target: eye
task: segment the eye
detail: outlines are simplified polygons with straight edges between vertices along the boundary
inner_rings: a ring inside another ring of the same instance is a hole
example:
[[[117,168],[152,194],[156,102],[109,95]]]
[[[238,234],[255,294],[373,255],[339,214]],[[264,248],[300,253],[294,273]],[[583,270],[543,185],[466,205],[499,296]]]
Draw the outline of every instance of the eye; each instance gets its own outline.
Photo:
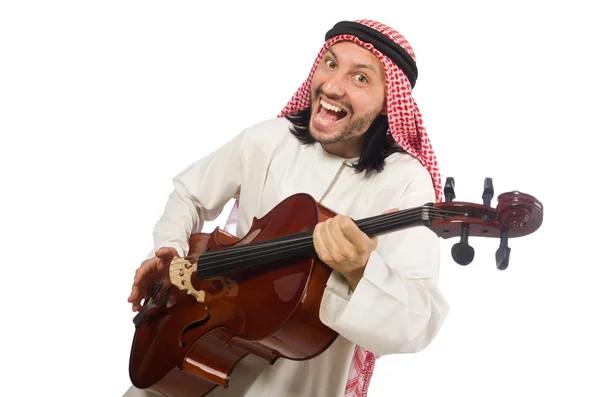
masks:
[[[355,77],[355,79],[359,81],[361,83],[367,83],[368,81],[366,77],[364,75],[360,74],[356,74]]]
[[[325,62],[326,65],[331,68],[335,67],[335,63],[334,61],[330,59],[326,59]]]

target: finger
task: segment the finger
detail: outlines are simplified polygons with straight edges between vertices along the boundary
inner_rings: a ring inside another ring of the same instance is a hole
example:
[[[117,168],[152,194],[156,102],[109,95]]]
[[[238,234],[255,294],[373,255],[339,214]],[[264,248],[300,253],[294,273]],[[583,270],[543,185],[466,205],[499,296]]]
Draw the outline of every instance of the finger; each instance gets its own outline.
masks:
[[[132,305],[132,311],[137,312],[141,310],[142,308],[141,301],[138,301],[133,304]]]
[[[341,247],[337,243],[331,231],[340,227],[336,225],[334,218],[331,218],[323,224],[321,236],[322,236],[323,242],[326,247],[328,251],[330,261],[340,264],[350,259],[342,253]]]
[[[132,309],[133,311],[137,311],[136,309],[141,307],[141,298],[139,295],[139,293],[136,293],[134,297],[128,300],[132,305]]]
[[[325,261],[329,261],[329,253],[324,243],[321,235],[322,231],[322,223],[320,223],[315,226],[313,233],[313,242],[317,255],[321,260]]]
[[[148,278],[151,271],[153,267],[151,263],[159,261],[156,259],[148,261],[144,261],[140,267],[136,270],[134,279],[130,295],[128,301],[132,303],[139,302],[141,300],[141,296],[148,287]]]
[[[173,248],[169,247],[165,247],[158,250],[155,254],[160,261],[156,264],[155,271],[162,272],[165,268],[169,267],[173,259],[179,257],[178,252]]]
[[[383,212],[383,214],[386,214],[394,212],[398,212],[400,210],[397,208],[392,208],[394,209],[389,209]]]
[[[156,263],[159,261],[155,259],[151,259],[153,260],[144,261],[140,267],[135,271],[133,286],[139,286],[151,270],[156,267]]]
[[[149,291],[147,282],[145,282],[143,288],[139,288],[135,287],[132,289],[132,293],[128,300],[132,305],[132,311],[139,311],[142,307],[141,301],[145,299],[146,301],[151,298],[150,294],[147,292]]]
[[[132,304],[132,311],[138,311],[141,307],[141,299],[136,299],[131,302]]]
[[[330,230],[330,226],[332,219],[330,218],[323,222],[320,235],[324,246],[331,255],[334,255],[334,251],[338,248],[333,237]]]
[[[140,267],[136,272],[134,280],[134,285],[141,285],[141,283],[152,275],[155,279],[167,265],[168,266],[170,262],[169,260],[166,261],[157,257],[144,261]]]
[[[129,297],[128,296],[128,301],[131,302],[137,297],[138,293],[138,291],[136,287],[134,286],[132,286]]]
[[[354,255],[358,254],[358,250],[342,231],[340,223],[340,217],[335,217],[332,221],[329,226],[329,231],[332,238],[339,252],[343,257],[347,259],[351,259]]]
[[[129,297],[127,302],[134,303],[137,301],[139,302],[142,298],[143,289],[135,286],[133,286]]]
[[[171,247],[163,247],[161,248],[155,252],[155,256],[164,259],[170,260],[174,258],[174,257],[178,257],[178,253],[176,249]]]
[[[359,228],[354,221],[350,218],[345,216],[339,218],[339,226],[341,231],[345,237],[351,244],[359,253],[364,253],[368,252],[373,249],[377,241],[375,237],[370,237],[362,231]]]

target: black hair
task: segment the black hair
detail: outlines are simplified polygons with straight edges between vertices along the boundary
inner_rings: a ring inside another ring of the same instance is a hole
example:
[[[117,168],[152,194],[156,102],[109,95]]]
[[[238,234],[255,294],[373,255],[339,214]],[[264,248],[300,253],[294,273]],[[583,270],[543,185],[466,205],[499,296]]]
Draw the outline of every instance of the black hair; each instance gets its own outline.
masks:
[[[378,115],[366,131],[359,158],[352,166],[356,172],[366,171],[367,174],[372,171],[380,172],[384,169],[385,159],[392,154],[397,152],[404,153],[405,151],[388,133],[389,126],[387,116],[383,115]],[[317,141],[310,135],[309,126],[311,110],[310,106],[292,115],[286,115],[285,118],[291,122],[290,132],[301,142],[306,145],[313,144]]]

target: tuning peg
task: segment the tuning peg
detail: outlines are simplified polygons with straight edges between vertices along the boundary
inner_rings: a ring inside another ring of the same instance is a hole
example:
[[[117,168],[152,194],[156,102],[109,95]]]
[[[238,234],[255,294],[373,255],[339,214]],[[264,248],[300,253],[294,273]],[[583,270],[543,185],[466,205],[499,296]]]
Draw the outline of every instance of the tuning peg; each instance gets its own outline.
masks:
[[[483,192],[482,197],[485,206],[490,207],[491,205],[491,201],[493,197],[494,193],[492,178],[485,178],[484,184],[484,188]]]
[[[450,202],[454,200],[455,196],[454,186],[455,186],[454,178],[453,177],[449,177],[445,179],[447,180],[446,181],[444,189],[445,200],[446,202]]]
[[[496,260],[496,265],[499,270],[504,270],[508,267],[510,254],[511,249],[508,246],[508,231],[502,231],[500,236],[501,240],[500,245],[495,254]]]
[[[474,257],[474,250],[468,243],[468,234],[469,228],[468,224],[464,224],[461,228],[461,241],[453,245],[451,252],[453,258],[456,263],[460,265],[465,266],[471,263]]]

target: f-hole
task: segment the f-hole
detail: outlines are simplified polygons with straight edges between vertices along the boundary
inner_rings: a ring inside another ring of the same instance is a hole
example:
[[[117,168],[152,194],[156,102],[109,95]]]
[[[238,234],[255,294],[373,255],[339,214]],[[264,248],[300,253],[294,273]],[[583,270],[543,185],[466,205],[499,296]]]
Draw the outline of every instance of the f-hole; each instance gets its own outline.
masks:
[[[192,330],[202,326],[207,323],[210,318],[211,314],[210,312],[210,308],[208,305],[204,307],[207,312],[206,316],[202,319],[198,321],[192,323],[187,326],[181,331],[179,339],[179,343],[180,347],[184,348],[187,344],[183,339],[186,333],[187,333]]]

